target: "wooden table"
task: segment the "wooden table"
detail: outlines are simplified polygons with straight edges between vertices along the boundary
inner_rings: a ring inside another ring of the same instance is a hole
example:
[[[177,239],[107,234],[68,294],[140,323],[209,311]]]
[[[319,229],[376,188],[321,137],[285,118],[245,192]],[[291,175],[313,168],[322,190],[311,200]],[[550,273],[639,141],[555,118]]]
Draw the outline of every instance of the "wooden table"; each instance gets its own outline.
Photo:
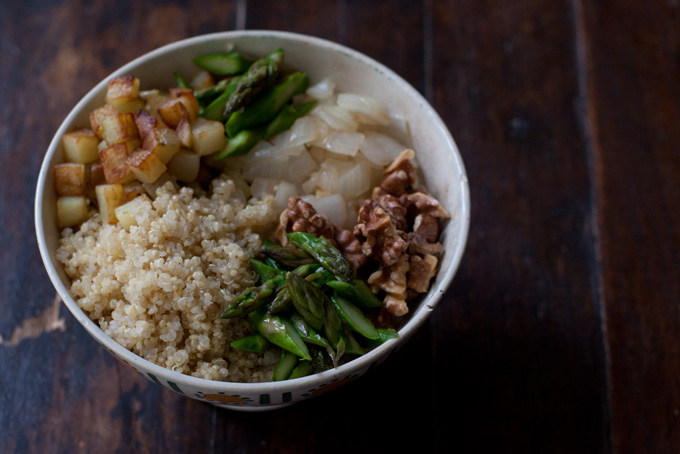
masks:
[[[0,287],[0,452],[34,453],[173,452],[473,452],[680,453],[680,52],[680,5],[677,0],[528,0],[322,1],[207,0],[193,6],[178,2],[7,0],[0,7],[0,213],[3,223]],[[471,185],[472,221],[468,247],[458,275],[429,322],[410,343],[371,374],[331,394],[274,412],[251,414],[224,410],[168,392],[124,367],[92,340],[55,296],[37,251],[32,214],[35,183],[44,151],[65,114],[95,83],[129,60],[166,43],[203,33],[244,28],[288,30],[323,37],[352,47],[387,64],[421,91],[444,118],[461,150]]]

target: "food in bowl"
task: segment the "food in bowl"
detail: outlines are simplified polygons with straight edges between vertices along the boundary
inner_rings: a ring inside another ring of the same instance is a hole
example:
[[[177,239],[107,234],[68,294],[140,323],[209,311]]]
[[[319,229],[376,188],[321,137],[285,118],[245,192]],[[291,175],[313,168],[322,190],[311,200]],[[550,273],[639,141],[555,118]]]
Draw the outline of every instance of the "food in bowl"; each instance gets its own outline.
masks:
[[[206,110],[220,95],[201,105],[201,95],[230,85],[203,70],[187,84],[182,77],[167,94],[159,90],[138,91],[140,82],[131,75],[111,81],[107,104],[92,112],[91,127],[63,137],[65,154],[70,161],[55,167],[59,224],[64,228],[57,256],[72,280],[71,292],[80,307],[114,340],[143,358],[167,368],[192,376],[218,380],[255,382],[290,377],[299,360],[270,347],[257,352],[242,348],[255,327],[246,317],[221,318],[260,278],[251,267],[257,254],[266,254],[265,239],[278,240],[278,247],[288,247],[291,234],[304,232],[326,240],[352,263],[354,273],[385,300],[380,310],[368,314],[380,329],[395,328],[408,311],[408,300],[426,291],[437,267],[439,220],[449,215],[417,181],[414,152],[400,143],[408,136],[405,127],[395,141],[394,121],[383,107],[369,96],[335,92],[331,79],[319,81],[291,98],[294,113],[305,112],[287,128],[269,137],[264,126],[234,130],[232,116],[205,118]],[[69,164],[80,164],[77,179],[57,177],[61,172],[70,175]],[[65,190],[62,181],[76,181],[75,189]],[[286,272],[286,281],[294,281],[296,274]],[[340,355],[335,341],[335,365]],[[69,149],[69,141],[83,144]],[[348,281],[337,278],[339,288]]]

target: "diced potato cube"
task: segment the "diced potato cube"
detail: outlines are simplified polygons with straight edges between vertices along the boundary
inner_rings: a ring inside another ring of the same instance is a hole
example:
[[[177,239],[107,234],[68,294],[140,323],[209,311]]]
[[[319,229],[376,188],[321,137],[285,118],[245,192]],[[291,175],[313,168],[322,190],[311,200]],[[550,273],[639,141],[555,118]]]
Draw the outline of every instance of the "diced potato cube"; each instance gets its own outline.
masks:
[[[115,208],[115,215],[122,226],[127,229],[134,225],[137,225],[137,216],[142,214],[146,211],[150,210],[152,207],[150,199],[145,195],[141,195]]]
[[[129,201],[146,192],[141,182],[137,181],[133,181],[135,182],[128,183],[123,186],[126,196],[126,200]]]
[[[200,110],[200,106],[194,94],[194,91],[190,88],[170,88],[170,94],[172,98],[179,99],[185,107],[187,112],[189,116],[189,120],[192,122],[196,120],[198,116]]]
[[[57,220],[59,228],[71,227],[80,224],[88,218],[88,199],[83,196],[62,196],[57,199]]]
[[[99,140],[93,130],[84,128],[67,133],[62,136],[62,142],[65,158],[68,162],[81,163],[88,163],[98,159],[97,153]]]
[[[214,78],[210,72],[205,70],[200,70],[189,83],[194,90],[203,90],[211,87],[215,85]]]
[[[132,152],[127,158],[126,163],[128,167],[139,181],[143,183],[152,183],[158,179],[167,169],[165,165],[153,151],[141,148]]]
[[[109,145],[139,139],[139,133],[132,114],[118,112],[117,116],[108,116],[104,118],[101,124],[101,133],[102,137]]]
[[[102,124],[106,118],[113,117],[117,117],[120,113],[115,107],[109,104],[106,104],[102,106],[95,109],[91,112],[89,117],[90,121],[91,128],[95,133],[98,137],[103,139],[102,130]]]
[[[177,126],[175,130],[180,142],[181,147],[188,148],[192,148],[192,133],[191,126],[190,122],[186,119],[182,119]]]
[[[195,181],[199,173],[200,161],[201,156],[191,150],[181,149],[167,164],[168,172],[179,180],[187,183]]]
[[[119,112],[124,113],[128,113],[133,114],[140,110],[143,110],[145,107],[145,102],[140,99],[135,99],[137,100],[129,101],[124,103],[120,103],[115,106]]]
[[[117,224],[117,218],[114,209],[126,202],[125,193],[122,184],[106,184],[96,186],[95,189],[100,214],[101,214],[103,223],[113,224]]]
[[[80,196],[85,195],[87,179],[86,176],[86,168],[85,164],[79,163],[63,163],[54,166],[54,175],[55,189],[58,196]]]
[[[158,107],[164,102],[170,98],[169,96],[162,94],[157,91],[151,91],[146,98],[145,111],[152,116],[158,119],[162,119],[158,113]]]
[[[176,132],[168,127],[163,123],[145,111],[140,111],[135,117],[135,121],[141,134],[142,142],[142,148],[149,150],[155,153],[164,164],[168,162],[180,149],[180,141]]]
[[[120,103],[124,103],[139,99],[139,92],[140,80],[137,78],[129,75],[113,78],[108,81],[106,99],[108,103],[116,107]]]
[[[209,120],[199,117],[191,124],[192,134],[192,142],[194,151],[201,155],[208,155],[222,149],[226,144],[226,140],[224,124],[218,121]]]
[[[172,98],[163,102],[157,109],[159,115],[168,126],[172,128],[176,128],[182,119],[189,119],[189,114],[183,102],[178,98]]]
[[[96,205],[97,201],[95,190],[95,186],[102,184],[106,184],[105,176],[104,174],[103,165],[99,160],[88,165],[86,172],[87,172],[86,196],[90,199],[90,201]]]
[[[103,164],[99,161],[91,163],[89,167],[88,183],[94,187],[100,184],[105,184],[106,182]]]
[[[124,184],[135,180],[135,176],[127,165],[126,161],[129,154],[127,145],[124,143],[118,143],[105,148],[99,151],[99,155],[101,160],[106,183],[111,184],[119,183]]]

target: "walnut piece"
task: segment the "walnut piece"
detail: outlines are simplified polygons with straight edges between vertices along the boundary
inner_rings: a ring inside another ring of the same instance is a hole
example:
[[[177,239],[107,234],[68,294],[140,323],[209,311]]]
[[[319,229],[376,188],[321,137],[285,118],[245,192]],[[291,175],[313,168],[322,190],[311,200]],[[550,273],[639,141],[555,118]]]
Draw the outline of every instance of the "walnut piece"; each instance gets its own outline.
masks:
[[[311,204],[295,196],[289,198],[287,209],[281,213],[278,226],[275,234],[278,241],[284,246],[290,243],[285,233],[296,232],[304,232],[323,237],[330,241],[333,246],[338,248],[357,270],[366,263],[367,257],[361,253],[361,245],[351,232],[337,227],[325,216],[317,212]]]

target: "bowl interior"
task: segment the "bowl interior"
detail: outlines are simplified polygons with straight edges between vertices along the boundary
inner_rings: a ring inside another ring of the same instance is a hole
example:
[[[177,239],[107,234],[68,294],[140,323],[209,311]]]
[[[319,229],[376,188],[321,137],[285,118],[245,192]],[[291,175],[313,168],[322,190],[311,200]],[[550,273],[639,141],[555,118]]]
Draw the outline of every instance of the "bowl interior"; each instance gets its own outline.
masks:
[[[143,89],[174,86],[173,72],[189,73],[195,69],[191,61],[197,54],[225,51],[233,47],[246,54],[264,55],[279,47],[284,48],[287,64],[306,72],[313,83],[327,77],[336,83],[339,91],[368,94],[382,101],[391,112],[398,112],[408,124],[414,149],[428,188],[452,215],[442,235],[443,248],[438,275],[429,292],[417,308],[412,309],[409,322],[400,330],[400,337],[329,373],[336,376],[353,372],[372,363],[376,358],[402,343],[424,322],[448,286],[460,263],[467,237],[469,222],[469,195],[464,167],[456,146],[442,120],[419,93],[391,70],[363,55],[347,48],[324,40],[290,33],[262,31],[224,32],[197,37],[171,44],[143,56],[122,67],[97,85],[78,103],[59,128],[46,154],[39,178],[36,196],[36,230],[42,257],[51,280],[67,306],[79,322],[100,342],[115,355],[138,367],[177,381],[182,381],[212,389],[238,389],[241,384],[215,382],[186,376],[162,368],[140,358],[120,346],[106,335],[83,313],[69,294],[70,281],[56,257],[59,234],[56,224],[56,197],[53,190],[52,167],[63,160],[60,137],[71,128],[89,126],[89,112],[105,102],[106,82],[111,77],[130,73],[139,78]],[[321,377],[311,376],[291,382],[311,381]],[[277,384],[262,384],[257,386],[291,386],[286,382]]]

